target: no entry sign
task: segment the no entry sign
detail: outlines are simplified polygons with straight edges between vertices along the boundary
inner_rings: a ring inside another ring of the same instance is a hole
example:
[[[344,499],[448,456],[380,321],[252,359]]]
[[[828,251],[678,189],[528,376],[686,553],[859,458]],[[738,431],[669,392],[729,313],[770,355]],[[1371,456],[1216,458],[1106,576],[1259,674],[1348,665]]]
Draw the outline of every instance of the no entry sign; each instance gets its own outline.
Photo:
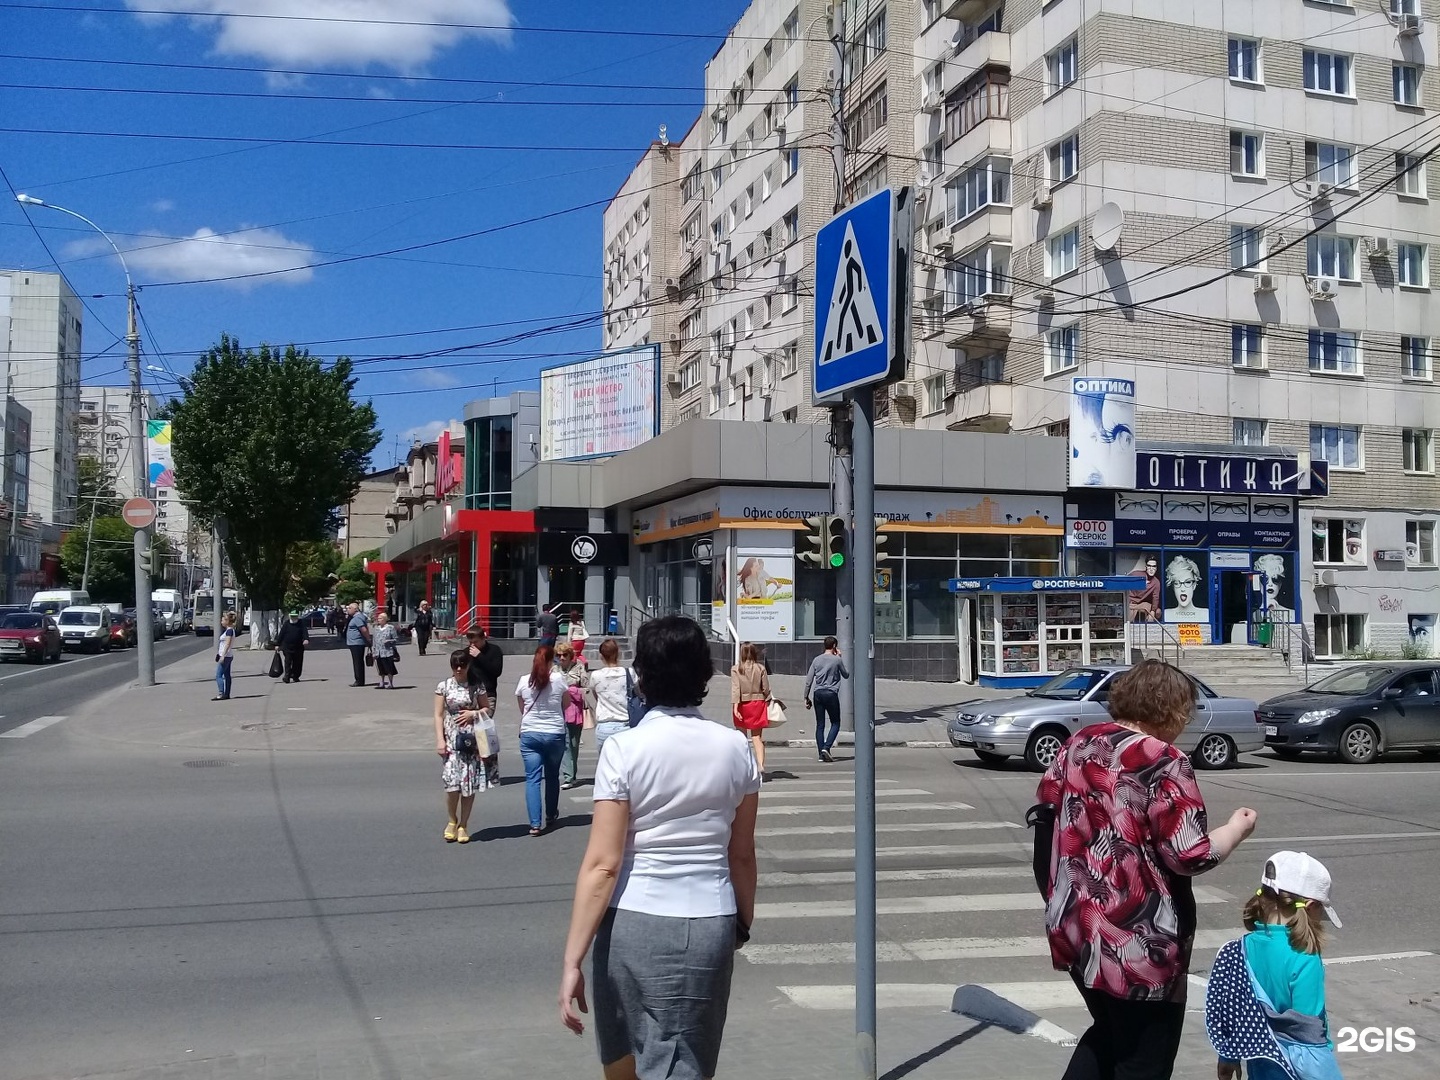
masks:
[[[155,503],[150,498],[136,497],[128,500],[123,504],[121,516],[124,522],[131,527],[138,530],[146,528],[153,524],[157,515]]]

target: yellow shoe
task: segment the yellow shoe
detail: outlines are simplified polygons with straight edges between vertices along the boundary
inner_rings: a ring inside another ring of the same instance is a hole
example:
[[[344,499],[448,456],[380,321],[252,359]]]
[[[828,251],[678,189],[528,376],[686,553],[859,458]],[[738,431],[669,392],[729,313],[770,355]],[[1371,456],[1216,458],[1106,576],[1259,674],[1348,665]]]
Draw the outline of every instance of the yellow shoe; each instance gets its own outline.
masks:
[[[466,844],[470,842],[470,838],[466,828],[462,826],[458,826],[456,830],[456,838],[459,844]]]
[[[458,826],[456,821],[450,821],[447,825],[443,835],[445,842],[456,842],[457,838],[457,830]]]

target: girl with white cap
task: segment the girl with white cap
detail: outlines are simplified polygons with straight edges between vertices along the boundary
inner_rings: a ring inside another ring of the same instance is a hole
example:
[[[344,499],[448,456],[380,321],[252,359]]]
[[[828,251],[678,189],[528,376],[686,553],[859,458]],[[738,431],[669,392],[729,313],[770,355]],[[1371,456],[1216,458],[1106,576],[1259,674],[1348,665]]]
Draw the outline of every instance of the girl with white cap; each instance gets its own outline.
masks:
[[[1326,1015],[1323,962],[1324,920],[1342,926],[1331,902],[1331,876],[1322,863],[1305,853],[1285,850],[1273,854],[1266,864],[1260,887],[1246,903],[1243,916],[1248,935],[1221,948],[1211,973],[1206,1002],[1206,1029],[1219,1057],[1218,1080],[1237,1078],[1241,1061],[1247,1063],[1250,1080],[1341,1080]]]

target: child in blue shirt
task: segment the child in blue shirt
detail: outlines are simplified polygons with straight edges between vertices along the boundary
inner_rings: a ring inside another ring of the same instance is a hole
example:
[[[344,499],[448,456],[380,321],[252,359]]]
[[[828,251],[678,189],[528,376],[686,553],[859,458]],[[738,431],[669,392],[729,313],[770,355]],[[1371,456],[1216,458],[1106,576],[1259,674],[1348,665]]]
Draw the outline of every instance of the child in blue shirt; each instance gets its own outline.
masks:
[[[1243,916],[1248,935],[1225,945],[1212,970],[1206,1003],[1206,1029],[1220,1058],[1217,1068],[1218,1080],[1238,1078],[1241,1060],[1247,1064],[1250,1080],[1337,1080],[1340,1076],[1326,1017],[1323,962],[1324,920],[1342,925],[1331,903],[1331,877],[1324,865],[1304,852],[1280,851],[1268,859],[1260,887],[1246,904]]]

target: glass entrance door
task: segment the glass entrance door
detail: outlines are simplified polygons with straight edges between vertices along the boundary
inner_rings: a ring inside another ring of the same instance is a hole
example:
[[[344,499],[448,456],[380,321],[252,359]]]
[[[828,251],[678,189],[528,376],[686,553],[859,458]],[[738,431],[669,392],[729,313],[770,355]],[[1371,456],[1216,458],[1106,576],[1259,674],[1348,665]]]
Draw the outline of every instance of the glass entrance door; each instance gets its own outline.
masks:
[[[1256,602],[1249,585],[1251,573],[1242,569],[1211,569],[1210,576],[1211,641],[1216,644],[1255,643],[1254,625],[1258,612],[1251,611]]]

